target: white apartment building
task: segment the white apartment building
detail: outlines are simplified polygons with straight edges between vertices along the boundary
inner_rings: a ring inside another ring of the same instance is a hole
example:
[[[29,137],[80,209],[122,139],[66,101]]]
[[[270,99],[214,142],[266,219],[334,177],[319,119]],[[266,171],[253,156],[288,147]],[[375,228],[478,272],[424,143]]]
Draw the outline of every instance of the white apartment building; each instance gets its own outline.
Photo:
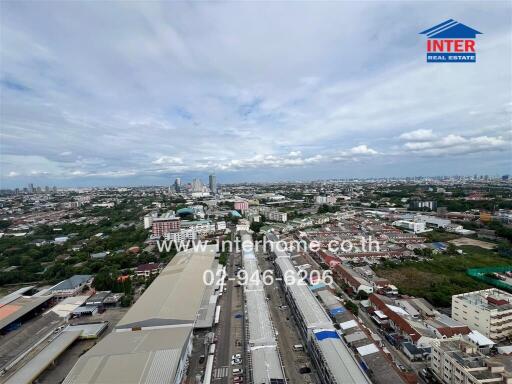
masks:
[[[266,219],[270,220],[268,221],[286,222],[287,220],[287,213],[283,212],[275,211],[269,211],[269,212],[265,214]]]
[[[452,318],[466,325],[472,329],[475,329],[492,340],[497,341],[512,336],[512,294],[493,288],[484,290],[471,292],[452,296]]]
[[[335,204],[337,200],[338,199],[334,196],[316,196],[315,198],[315,202],[318,204]]]
[[[236,231],[249,231],[250,227],[250,224],[248,220],[246,219],[240,219],[237,224],[236,227]]]
[[[182,221],[181,224],[181,228],[194,230],[198,235],[207,235],[215,232],[216,231],[216,227],[214,223],[212,223],[208,220],[198,220],[196,221]]]
[[[169,232],[164,235],[164,238],[169,241],[174,241],[175,244],[182,242],[186,242],[188,240],[193,240],[197,239],[198,235],[196,231],[193,229],[181,229],[180,231],[176,232]]]
[[[506,356],[490,358],[480,353],[477,346],[464,340],[460,336],[448,339],[440,339],[434,340],[432,344],[431,367],[434,373],[441,382],[445,384],[482,384],[486,383],[501,384],[512,384],[512,376],[510,370],[506,370],[508,365],[503,359],[510,358]]]
[[[226,229],[226,222],[224,221],[220,221],[216,222],[216,229],[217,231],[221,231]]]

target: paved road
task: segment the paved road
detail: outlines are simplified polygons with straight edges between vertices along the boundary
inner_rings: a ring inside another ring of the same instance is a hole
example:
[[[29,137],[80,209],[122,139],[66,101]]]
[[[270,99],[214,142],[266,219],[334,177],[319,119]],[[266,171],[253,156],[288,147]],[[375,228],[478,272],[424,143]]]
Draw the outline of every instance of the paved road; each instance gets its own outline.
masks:
[[[55,329],[60,325],[64,324],[64,320],[52,312],[45,315],[41,315],[25,323],[18,329],[9,333],[4,336],[0,336],[0,369],[7,365],[17,357],[29,349],[47,334]]]
[[[221,298],[221,315],[215,333],[217,341],[212,379],[215,384],[226,384],[232,382],[232,373],[231,356],[236,353],[240,353],[244,356],[244,327],[243,318],[235,318],[235,315],[240,314],[244,317],[242,291],[242,287],[235,287],[237,284],[235,273],[235,264],[241,264],[241,255],[233,251],[229,257],[226,269],[228,278],[225,283],[226,290]],[[233,227],[233,237],[235,232]],[[242,368],[241,365],[236,368]]]
[[[307,374],[299,374],[300,367],[309,366],[314,372],[314,367],[309,357],[305,351],[293,351],[293,345],[302,344],[302,342],[295,325],[289,307],[281,308],[287,305],[283,293],[277,282],[273,284],[264,286],[267,295],[270,299],[268,303],[273,323],[278,333],[278,344],[288,383],[299,383],[303,384],[316,383],[320,382],[315,373]],[[271,262],[265,260],[265,255],[259,252],[257,254],[260,267],[262,271],[267,270],[272,270],[273,267]]]

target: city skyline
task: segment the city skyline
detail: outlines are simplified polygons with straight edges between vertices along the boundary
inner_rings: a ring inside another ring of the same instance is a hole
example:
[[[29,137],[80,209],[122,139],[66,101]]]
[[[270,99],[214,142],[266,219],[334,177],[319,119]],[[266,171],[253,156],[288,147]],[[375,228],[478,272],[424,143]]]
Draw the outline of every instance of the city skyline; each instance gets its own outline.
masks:
[[[377,3],[271,4],[244,3],[192,4],[137,3],[96,6],[92,3],[42,4],[4,2],[2,6],[2,42],[0,182],[4,188],[22,187],[29,184],[71,186],[170,185],[175,177],[206,179],[213,170],[221,182],[299,180],[475,174],[501,175],[510,173],[511,56],[509,16],[512,5],[505,2],[486,2],[486,12],[481,12],[480,2],[432,3],[427,8],[418,3],[394,2],[382,7]],[[447,65],[425,63],[425,38],[418,33],[448,18],[456,19],[483,32],[478,38],[478,61],[474,64]],[[42,7],[52,10],[42,20]],[[260,28],[264,19],[268,28]]]

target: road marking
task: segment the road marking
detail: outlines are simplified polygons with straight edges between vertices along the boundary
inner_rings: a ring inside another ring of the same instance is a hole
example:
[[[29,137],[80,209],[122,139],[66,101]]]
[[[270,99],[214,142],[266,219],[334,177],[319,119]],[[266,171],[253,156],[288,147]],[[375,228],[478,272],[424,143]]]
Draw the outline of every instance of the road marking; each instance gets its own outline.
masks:
[[[228,367],[219,367],[221,368],[217,368],[214,373],[214,378],[223,378],[228,376]]]

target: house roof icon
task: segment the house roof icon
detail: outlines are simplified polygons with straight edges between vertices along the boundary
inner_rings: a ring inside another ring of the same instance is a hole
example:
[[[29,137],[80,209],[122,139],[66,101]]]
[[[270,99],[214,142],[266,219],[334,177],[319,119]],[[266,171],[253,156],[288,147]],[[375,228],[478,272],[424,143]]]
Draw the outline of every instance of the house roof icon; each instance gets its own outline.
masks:
[[[439,24],[420,33],[421,34],[426,34],[428,38],[461,38],[466,39],[471,38],[475,38],[477,34],[482,34],[482,33],[452,19],[451,19]]]

